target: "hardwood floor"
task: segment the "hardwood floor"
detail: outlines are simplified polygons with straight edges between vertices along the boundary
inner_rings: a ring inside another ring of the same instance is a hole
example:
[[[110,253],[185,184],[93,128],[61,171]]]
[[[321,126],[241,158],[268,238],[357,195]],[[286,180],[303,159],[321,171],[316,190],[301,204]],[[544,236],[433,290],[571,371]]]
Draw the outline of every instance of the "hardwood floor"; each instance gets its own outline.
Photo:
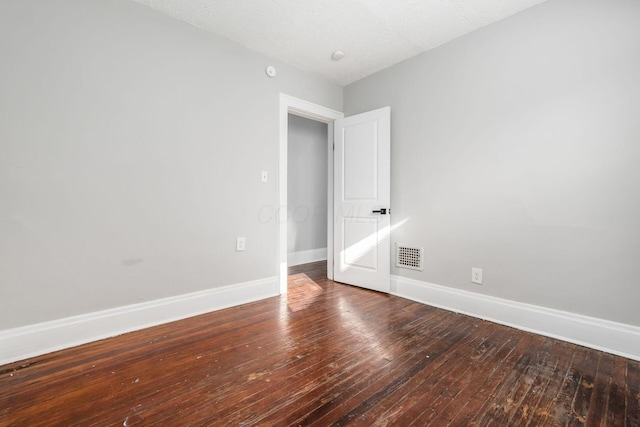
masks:
[[[210,425],[263,426],[307,425],[418,426],[536,426],[575,425],[640,426],[640,363],[604,353],[390,296],[327,281],[322,262],[291,268],[289,294],[152,328],[0,367],[0,426]]]

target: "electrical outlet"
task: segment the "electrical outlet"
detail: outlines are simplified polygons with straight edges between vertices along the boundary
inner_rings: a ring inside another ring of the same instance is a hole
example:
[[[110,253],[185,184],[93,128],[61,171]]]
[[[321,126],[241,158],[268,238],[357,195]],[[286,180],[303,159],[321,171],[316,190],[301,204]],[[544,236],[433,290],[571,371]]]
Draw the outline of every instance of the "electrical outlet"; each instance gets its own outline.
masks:
[[[236,242],[236,251],[238,252],[245,251],[245,246],[246,242],[245,237],[237,237]]]
[[[482,284],[483,278],[482,279],[483,274],[483,270],[479,268],[472,268],[471,282],[474,283],[478,284]]]

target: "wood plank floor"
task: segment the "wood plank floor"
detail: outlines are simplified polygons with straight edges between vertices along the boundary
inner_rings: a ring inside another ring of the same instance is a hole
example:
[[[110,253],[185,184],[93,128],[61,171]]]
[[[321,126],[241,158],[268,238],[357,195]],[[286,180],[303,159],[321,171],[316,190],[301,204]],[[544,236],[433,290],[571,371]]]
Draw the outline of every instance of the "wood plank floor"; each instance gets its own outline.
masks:
[[[291,268],[289,294],[152,328],[0,367],[0,426],[145,426],[221,425],[240,426],[333,425],[384,426],[553,426],[557,425],[640,426],[640,362],[630,360],[390,296],[327,281],[322,262]]]

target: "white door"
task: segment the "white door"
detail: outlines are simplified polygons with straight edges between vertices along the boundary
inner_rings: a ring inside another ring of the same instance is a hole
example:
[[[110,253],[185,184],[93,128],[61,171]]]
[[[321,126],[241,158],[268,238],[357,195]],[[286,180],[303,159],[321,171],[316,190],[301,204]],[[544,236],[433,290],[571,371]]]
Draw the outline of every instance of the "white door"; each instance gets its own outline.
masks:
[[[340,282],[384,292],[390,292],[390,106],[380,109],[335,121],[334,186],[334,280]]]

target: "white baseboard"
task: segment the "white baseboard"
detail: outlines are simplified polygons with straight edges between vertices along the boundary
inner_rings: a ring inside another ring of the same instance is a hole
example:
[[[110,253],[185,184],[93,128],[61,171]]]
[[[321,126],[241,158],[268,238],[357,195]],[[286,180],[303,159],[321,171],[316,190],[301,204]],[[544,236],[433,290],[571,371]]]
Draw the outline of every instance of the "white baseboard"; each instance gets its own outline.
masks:
[[[0,365],[22,360],[55,351],[177,320],[278,295],[278,278],[265,279],[217,288],[143,303],[0,331]],[[426,304],[566,341],[640,361],[640,327],[605,320],[478,294],[392,275],[392,294]]]
[[[320,248],[316,249],[295,252],[291,252],[287,254],[287,262],[288,266],[292,266],[314,262],[318,261],[322,261],[327,259],[327,248]]]
[[[202,314],[209,312],[279,295],[278,278],[274,277],[187,294],[81,315],[0,331],[0,365],[26,359],[32,357],[141,329]]]
[[[391,293],[398,296],[437,307],[543,335],[640,361],[640,327],[610,321],[562,311],[479,294],[392,275]]]

